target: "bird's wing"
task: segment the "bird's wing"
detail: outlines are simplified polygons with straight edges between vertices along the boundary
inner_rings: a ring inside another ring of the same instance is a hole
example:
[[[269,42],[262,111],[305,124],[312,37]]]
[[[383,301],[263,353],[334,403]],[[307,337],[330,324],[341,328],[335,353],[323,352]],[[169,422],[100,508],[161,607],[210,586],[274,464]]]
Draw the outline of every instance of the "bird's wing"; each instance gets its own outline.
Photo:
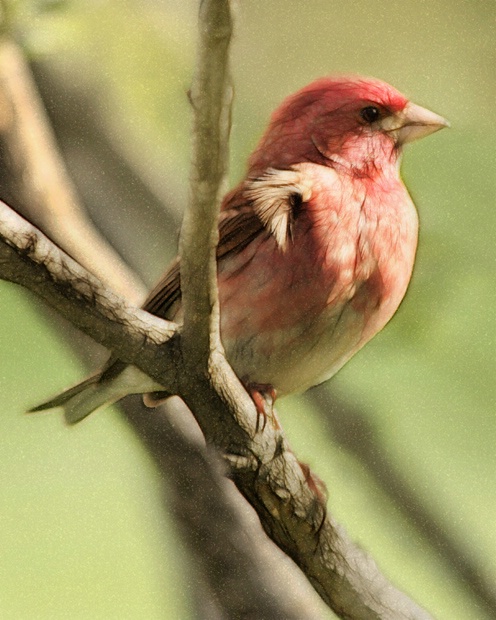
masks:
[[[152,290],[143,305],[143,309],[155,315],[165,318],[170,318],[168,312],[172,307],[180,298],[180,263],[179,258],[176,258],[160,280]]]
[[[269,169],[262,176],[244,181],[241,185],[226,198],[219,219],[219,242],[217,248],[217,260],[220,261],[230,255],[239,253],[261,234],[273,235],[281,250],[285,249],[291,237],[292,223],[303,203],[309,200],[311,193],[310,183],[303,173],[298,170],[281,170]],[[164,318],[171,318],[181,297],[180,284],[180,261],[177,257],[162,278],[151,292],[142,308],[151,313]]]
[[[264,225],[251,206],[240,207],[222,212],[219,221],[219,243],[217,249],[217,259],[221,260],[231,253],[238,253],[260,234],[264,232]],[[164,275],[151,292],[143,305],[143,309],[151,313],[164,318],[169,318],[181,296],[180,283],[180,260],[176,258]]]

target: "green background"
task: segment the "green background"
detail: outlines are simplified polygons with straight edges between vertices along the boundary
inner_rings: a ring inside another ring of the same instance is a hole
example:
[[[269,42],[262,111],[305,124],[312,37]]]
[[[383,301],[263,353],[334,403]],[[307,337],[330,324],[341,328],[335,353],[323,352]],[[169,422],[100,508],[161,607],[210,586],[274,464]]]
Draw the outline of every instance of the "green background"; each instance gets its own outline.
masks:
[[[491,0],[310,2],[255,0],[237,3],[232,67],[235,87],[231,182],[237,181],[271,111],[283,97],[318,76],[335,72],[351,72],[384,78],[417,102],[449,118],[453,127],[408,148],[402,173],[419,209],[421,224],[420,245],[415,273],[408,295],[392,323],[330,382],[333,390],[364,410],[378,428],[383,448],[444,526],[475,559],[486,577],[496,583],[496,549],[495,286],[496,175],[495,170],[495,3]],[[66,429],[58,415],[22,416],[23,410],[83,377],[85,371],[24,290],[0,282],[0,390],[3,408],[0,424],[0,617],[8,619],[103,618],[190,618],[188,566],[172,520],[160,510],[160,486],[150,461],[115,411],[101,412],[76,428]],[[190,111],[186,95],[193,67],[196,35],[196,1],[72,1],[64,2],[13,2],[13,28],[33,57],[51,60],[64,76],[91,90],[95,108],[120,145],[152,175],[165,179],[176,204],[183,205],[187,192]],[[361,465],[330,441],[317,414],[298,396],[280,402],[281,420],[299,457],[310,464],[329,486],[331,511],[361,545],[368,549],[388,576],[441,620],[489,619],[449,565],[427,545],[380,490]],[[163,268],[174,249],[157,247],[148,266],[150,283]]]

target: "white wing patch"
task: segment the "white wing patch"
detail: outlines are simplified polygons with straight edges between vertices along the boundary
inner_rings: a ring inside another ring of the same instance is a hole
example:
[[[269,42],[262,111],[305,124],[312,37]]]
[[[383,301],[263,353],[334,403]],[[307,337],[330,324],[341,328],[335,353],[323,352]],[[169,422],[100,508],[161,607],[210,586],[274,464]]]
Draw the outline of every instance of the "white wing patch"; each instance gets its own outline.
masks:
[[[274,236],[278,246],[283,251],[287,248],[287,244],[291,234],[292,215],[293,204],[291,198],[295,195],[301,196],[301,202],[306,202],[310,199],[312,191],[311,180],[300,170],[279,170],[270,168],[260,177],[248,181],[246,195],[252,201],[256,212],[263,224]]]

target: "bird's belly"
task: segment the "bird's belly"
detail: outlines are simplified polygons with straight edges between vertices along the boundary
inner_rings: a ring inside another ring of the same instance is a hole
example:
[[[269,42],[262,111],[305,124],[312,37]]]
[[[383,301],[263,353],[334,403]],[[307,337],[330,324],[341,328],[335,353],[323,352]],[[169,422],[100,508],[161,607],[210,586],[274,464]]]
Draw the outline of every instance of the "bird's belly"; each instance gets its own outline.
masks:
[[[300,233],[286,252],[280,251],[271,237],[259,238],[237,255],[219,266],[218,276],[221,311],[221,335],[228,359],[242,381],[272,385],[280,395],[302,391],[331,377],[369,340],[390,320],[404,296],[412,270],[416,237],[415,216],[402,234],[400,224],[384,222],[360,223],[360,208],[356,208],[356,218],[332,228],[332,237],[325,226],[307,229],[300,220]]]
[[[273,264],[278,255],[272,254],[272,261],[264,260],[262,243],[246,268],[238,271],[231,265],[228,271],[218,274],[221,306],[221,334],[228,358],[236,373],[245,382],[270,384],[281,394],[302,391],[332,376],[359,349],[364,328],[378,307],[377,290],[368,291],[366,303],[355,304],[357,282],[348,269],[335,269],[331,272],[316,267],[311,274],[296,274],[283,264],[287,257],[280,256],[281,265]]]
[[[238,376],[244,381],[272,385],[280,395],[302,391],[325,380],[337,372],[358,348],[363,330],[363,317],[348,304],[325,311],[317,318],[289,327],[242,335],[235,339],[223,338],[228,358]]]

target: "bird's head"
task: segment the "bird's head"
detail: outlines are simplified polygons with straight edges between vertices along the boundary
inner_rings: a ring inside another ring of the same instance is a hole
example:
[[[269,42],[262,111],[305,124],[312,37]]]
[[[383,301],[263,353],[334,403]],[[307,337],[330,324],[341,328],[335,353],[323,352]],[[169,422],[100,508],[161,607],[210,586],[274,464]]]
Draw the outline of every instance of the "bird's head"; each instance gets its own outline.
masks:
[[[401,148],[404,144],[430,134],[448,125],[447,121],[438,115],[411,102],[389,84],[376,79],[356,77],[326,77],[315,81],[289,97],[279,106],[273,114],[268,128],[250,159],[250,171],[259,170],[269,167],[287,167],[297,163],[308,161],[343,169],[359,175],[367,175],[396,166]]]

